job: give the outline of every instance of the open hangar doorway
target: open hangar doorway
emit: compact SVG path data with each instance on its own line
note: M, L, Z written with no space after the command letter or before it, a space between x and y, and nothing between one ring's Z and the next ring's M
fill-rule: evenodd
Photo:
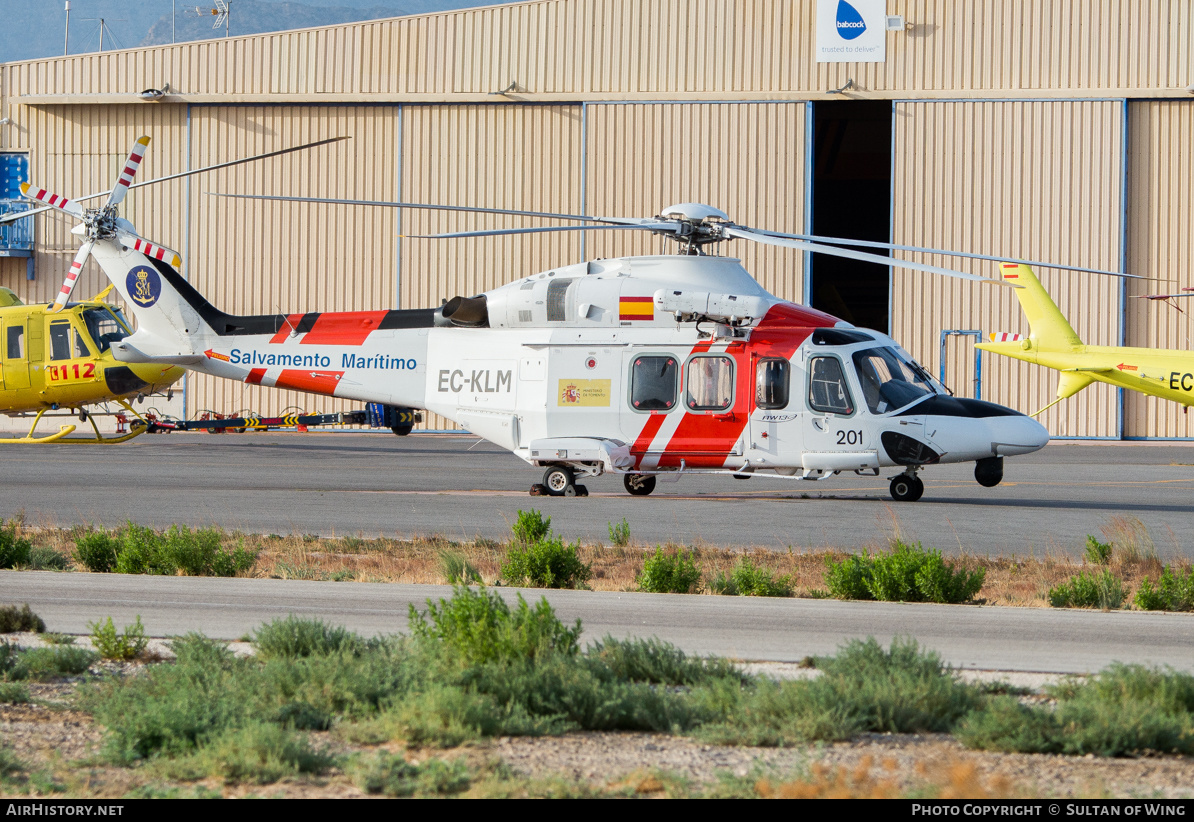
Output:
M892 105L890 101L845 100L813 103L811 180L811 231L816 235L884 242L891 241ZM859 326L890 333L890 279L888 266L813 253L809 292L811 305ZM887 254L880 249L859 248L872 254Z

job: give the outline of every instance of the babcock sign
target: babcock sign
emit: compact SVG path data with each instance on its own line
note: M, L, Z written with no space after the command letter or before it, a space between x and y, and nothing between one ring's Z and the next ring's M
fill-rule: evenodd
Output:
M817 62L885 62L886 24L886 0L817 0L816 42Z

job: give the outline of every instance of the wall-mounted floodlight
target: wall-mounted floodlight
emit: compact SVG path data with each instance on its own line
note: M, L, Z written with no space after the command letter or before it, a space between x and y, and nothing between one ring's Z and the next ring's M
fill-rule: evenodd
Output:
M1192 84L1185 89L1189 93L1194 94L1194 84Z
M138 98L144 101L160 101L166 94L170 90L169 83L165 83L160 89L149 88L137 94Z
M885 29L888 31L903 31L907 28L904 16L902 15L885 15Z
M854 86L854 82L851 77L842 87L835 89L831 89L826 91L827 94L840 94L855 87Z
M517 90L517 81L511 81L508 86L498 91L494 91L487 93L490 95L506 95Z
M4 118L0 118L0 125L6 125L12 123L11 119L7 117L2 117Z

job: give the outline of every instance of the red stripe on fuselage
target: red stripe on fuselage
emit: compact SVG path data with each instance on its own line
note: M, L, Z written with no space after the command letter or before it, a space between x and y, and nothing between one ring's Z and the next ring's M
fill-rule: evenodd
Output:
M764 357L777 357L789 360L802 343L811 335L814 327L806 324L811 320L821 326L833 326L837 319L799 306L780 305L772 307L746 343L729 345L724 354L733 358L736 370L734 403L732 408L722 413L689 413L682 408L683 417L659 461L659 466L679 466L681 461L692 467L722 467L744 431L755 408L754 376L753 361ZM710 345L706 343L694 347L689 356L709 351ZM793 391L790 402L799 397L799 391Z
M289 336L289 335L297 330L298 326L304 315L302 314L292 314L287 316L287 320L282 327L270 340L270 344L278 344L284 342Z
M281 388L287 388L328 395L334 395L335 390L344 372L314 372L306 370L288 369L282 371L275 381L275 386Z
M245 377L245 382L249 384L260 385L266 373L266 369L262 368L256 368L250 370L249 374Z
M373 312L352 312L322 313L315 322L312 328L302 339L302 344L348 345L361 345L370 334L377 329L387 314L386 310ZM300 320L302 315L296 315Z

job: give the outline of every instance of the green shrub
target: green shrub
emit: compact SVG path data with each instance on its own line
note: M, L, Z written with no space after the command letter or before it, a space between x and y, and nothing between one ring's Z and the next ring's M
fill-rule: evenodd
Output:
M487 589L474 590L458 585L450 600L440 599L438 607L428 599L426 616L410 605L408 622L412 636L424 644L428 643L467 665L477 664L492 660L533 658L549 653L576 654L582 628L579 619L570 629L559 620L544 597L532 609L519 594L518 605L513 611L499 595Z
M33 632L40 633L45 631L46 625L40 617L31 611L30 606L26 603L19 608L14 605L0 606L0 633Z
M77 539L74 555L75 559L87 570L93 572L109 572L114 569L122 546L121 540L115 536L104 531L89 531Z
M1057 701L1054 709L1021 705L1012 698L998 698L960 724L956 736L969 747L1017 752L1061 753L1071 755L1126 756L1147 752L1194 754L1194 735L1189 731L1194 724L1194 676L1177 671L1116 663L1088 680L1069 679L1047 690Z
M776 578L774 572L755 565L750 559L743 557L737 563L728 577L722 572L709 583L710 591L715 594L733 596L791 597L793 593L793 583L789 574Z
M1096 573L1082 572L1048 591L1048 597L1053 607L1095 607L1107 610L1119 608L1126 599L1122 580L1112 574L1108 568Z
M825 582L832 596L841 599L854 599L911 602L961 603L972 600L985 582L985 568L969 572L945 561L938 549L924 549L919 543L911 544L896 540L890 552L873 555L851 556L840 562L828 558Z
M462 553L441 548L438 553L439 565L443 576L448 584L457 585L484 584L479 572L476 568Z
M648 639L632 638L620 640L608 635L604 639L590 646L586 652L587 659L607 666L612 677L620 681L650 683L673 686L690 686L721 679L742 682L743 676L729 660L717 657L703 658L689 656L673 645L654 637Z
M1185 576L1166 565L1155 586L1147 578L1142 580L1135 596L1134 602L1137 608L1144 610L1173 611L1194 611L1194 567L1187 568Z
M867 583L870 577L872 561L870 557L852 555L839 562L835 562L830 557L826 559L827 568L825 573L824 580L832 597L845 600L873 600L874 598Z
M1088 564L1097 565L1105 565L1109 564L1112 554L1112 545L1110 542L1104 544L1092 535L1087 535L1086 539L1085 554L1085 560Z
M623 547L629 544L631 536L630 527L626 519L624 517L620 524L609 523L608 528L610 539L612 544L619 547Z
M30 695L27 687L21 684L13 682L0 682L0 703L9 704L21 704L30 702Z
M27 565L32 547L31 541L17 535L17 524L11 521L5 526L4 520L0 519L0 568L10 568Z
M257 629L253 637L260 658L267 659L278 657L290 659L314 656L322 656L340 652L357 652L366 646L365 639L342 627L329 625L319 620L290 615L285 618L279 618Z
M37 681L45 681L64 676L72 676L84 673L100 656L88 649L72 646L54 646L52 647L32 648L22 652L11 675L12 679L27 679Z
M30 570L53 571L63 571L68 569L70 565L70 558L49 546L34 546L31 550L25 567Z
M118 634L110 616L103 622L88 623L92 643L102 658L119 661L126 661L138 657L144 650L148 642L139 615L137 615L134 624L125 627L123 634Z
M546 538L549 533L551 517L544 518L540 511L531 509L531 511L525 511L519 510L517 520L512 528L516 541L525 545L535 543Z
M636 583L642 591L654 593L699 593L701 586L701 572L693 559L692 553L677 549L665 554L660 546L653 555L645 560L643 570L636 578Z
M354 783L368 793L397 797L447 795L463 792L469 788L471 779L467 763L462 757L450 763L439 759L432 759L416 764L407 762L400 756L380 750L374 758L357 760L351 769Z
M550 536L531 543L520 542L512 545L501 568L501 574L509 584L558 589L582 587L592 576L592 566L581 561L578 555L579 542L567 546L559 536Z
M121 546L113 569L118 573L137 574L172 575L176 572L176 567L169 559L164 549L164 540L162 536L147 527L128 522L121 537Z
M902 733L947 731L982 702L979 690L960 681L952 671L942 664L937 654L921 649L914 640L895 640L887 651L872 638L848 642L834 657L816 660L823 676L808 680L779 682L763 679L749 688L732 688L725 680L694 692L706 711L719 717L697 733L710 740L733 744L784 745L806 740L841 740L864 731Z
M197 751L172 769L177 775L185 778L200 774L222 778L228 783L247 782L266 784L301 773L321 774L335 764L335 758L326 752L314 749L307 738L279 726L260 722L251 722L242 727L228 729L205 741Z

